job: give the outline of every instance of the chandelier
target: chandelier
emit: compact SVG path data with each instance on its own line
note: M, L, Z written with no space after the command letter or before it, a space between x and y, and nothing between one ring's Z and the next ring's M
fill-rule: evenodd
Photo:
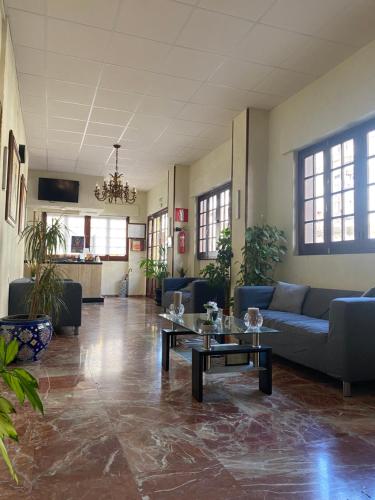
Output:
M115 172L112 174L110 174L110 178L108 182L105 180L101 189L97 183L94 192L95 196L99 201L103 201L107 200L110 204L111 202L117 203L118 199L122 203L134 204L137 196L137 192L135 187L130 191L129 187L128 182L123 183L121 177L123 177L123 174L119 174L118 169L118 151L121 145L117 144L112 145L115 149L116 159Z

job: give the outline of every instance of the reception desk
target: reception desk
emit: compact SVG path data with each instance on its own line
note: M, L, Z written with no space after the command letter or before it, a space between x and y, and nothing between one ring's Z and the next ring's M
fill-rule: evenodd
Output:
M62 277L79 282L82 286L82 297L84 302L104 301L101 295L102 273L102 262L64 262L56 262L56 264L61 271ZM25 277L29 277L30 273L27 266L25 266Z

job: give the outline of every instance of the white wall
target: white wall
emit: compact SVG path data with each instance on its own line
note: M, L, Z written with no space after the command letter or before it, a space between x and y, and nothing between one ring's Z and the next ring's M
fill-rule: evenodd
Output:
M281 279L324 287L363 290L375 285L375 254L328 255L320 256L295 256L295 230L294 226L295 214L295 168L293 151L318 141L330 134L337 132L375 114L375 43L374 41L325 75L273 110L270 115L269 157L267 189L267 221L286 230L289 242L288 256L284 264L279 266L278 275Z
M6 191L2 189L1 184L3 169L3 161L4 147L8 146L9 131L13 130L15 138L18 144L26 144L25 133L19 97L17 77L12 44L4 16L3 6L1 1L0 6L1 19L0 24L1 35L0 48L1 53L0 64L0 100L2 104L2 119L0 143L0 317L8 313L8 298L9 282L23 275L23 245L19 243L18 232L18 222L14 228L5 221L5 205ZM27 164L21 166L21 171L27 179L28 169Z

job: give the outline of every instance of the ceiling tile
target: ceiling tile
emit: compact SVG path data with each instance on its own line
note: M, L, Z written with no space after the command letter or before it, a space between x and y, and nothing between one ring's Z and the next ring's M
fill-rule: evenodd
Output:
M300 90L314 79L314 77L286 70L278 69L274 69L254 90L268 94L273 94L287 97Z
M114 33L104 59L108 63L142 69L158 71L172 46L166 44L129 35L118 33Z
M268 110L271 109L281 103L281 102L286 99L282 96L260 92L249 91L249 107L250 107Z
M109 31L74 23L60 20L48 18L47 27L47 50L68 55L95 60L103 60L111 35Z
M38 113L23 112L23 117L26 129L32 130L37 129L45 129L47 125L46 118L45 114L42 115Z
M113 143L114 139L110 137L87 134L85 135L84 144L87 145L98 146L109 147L113 146Z
M49 117L48 121L48 125L50 129L70 131L73 132L79 132L83 133L86 125L86 121L80 120L70 119L58 117Z
M47 76L54 79L63 80L70 82L96 86L101 69L100 64L95 62L58 54L47 52Z
M139 112L144 113L167 116L168 117L173 117L181 110L184 105L184 102L163 98L161 97L145 96L142 101L138 109Z
M280 62L288 57L298 45L306 42L306 36L263 25L256 25L250 32L241 42L232 53L236 57L242 57L247 60L267 65L271 65L278 66Z
M131 122L131 128L139 129L145 134L150 137L156 138L167 128L170 123L170 119L166 117L156 115L152 115L140 113L136 113L134 117Z
M191 101L197 103L213 105L230 109L234 109L240 111L249 105L249 92L245 90L234 89L234 88L209 84L204 84L191 99Z
M43 51L23 46L15 45L16 67L19 72L34 75L41 76L45 76L45 59Z
M98 147L90 145L83 145L79 157L80 160L92 160L95 162L106 162L113 149L112 145L109 147Z
M212 54L205 52L179 47L174 47L168 56L164 64L160 68L160 72L175 76L197 80L205 81L219 66L224 60L223 56Z
M23 112L28 112L41 114L45 114L46 110L46 104L44 96L35 96L27 94L21 93L21 100L22 108Z
M206 130L209 125L192 121L176 119L171 122L168 130L172 130L178 134L182 134L192 136L198 136L202 134Z
M151 2L148 0L123 0L121 9L116 24L116 30L122 32L164 42L174 42L178 34L188 18L191 12L191 7L186 5L169 0L154 0Z
M130 68L126 68L109 65L105 65L100 83L100 87L110 90L137 92L140 93L144 93L150 88L152 74L145 71L137 70Z
M189 147L193 142L195 138L189 136L177 134L166 131L161 135L155 143L156 147L167 150L171 148Z
M248 21L200 9L196 9L180 34L177 41L179 45L222 53L226 53L232 50L235 46L251 28L252 24Z
M96 95L94 103L95 107L102 107L115 109L129 111L135 111L144 95L139 94L119 92L99 89Z
M90 87L86 86L62 81L49 79L47 82L47 94L49 99L59 100L73 103L91 105L94 95L95 91L95 87Z
M76 144L78 150L78 148L82 141L83 135L82 133L73 132L60 130L54 130L50 129L47 134L48 140L52 142L56 141L60 142Z
M374 40L375 8L374 0L357 0L354 2L350 2L346 9L342 8L332 20L326 19L324 24L317 33L317 36L330 40L349 44L356 47L360 47Z
M19 85L21 93L23 93L36 96L40 96L44 97L46 90L46 82L45 78L39 76L20 73L18 73L18 77Z
M44 39L44 17L27 12L24 12L20 10L16 10L9 8L7 12L9 16L12 35L12 39L14 43L38 49L44 49L45 40Z
M271 25L285 29L307 34L314 34L322 25L324 20L331 19L339 14L353 0L277 0L273 6L269 10L262 19L262 23Z
M200 7L230 15L235 16L254 21L257 21L273 4L275 0L201 0L198 5Z
M47 145L47 143L45 138L37 137L29 137L28 135L27 140L28 150L30 150L32 148L42 149L46 149Z
M71 172L74 171L75 167L75 162L74 160L70 160L58 158L52 158L48 155L48 170L51 171Z
M74 119L83 120L87 120L90 110L90 106L67 102L54 100L48 100L48 115L54 116Z
M24 1L26 0L5 0L5 2L6 6L18 9L43 15L45 14L45 0L27 0L27 2Z
M80 145L78 144L61 142L57 141L52 141L52 140L48 142L48 156L56 158L66 159L73 160L77 159L79 153Z
M125 127L121 126L108 124L89 122L86 133L95 135L104 136L109 138L116 139L120 137Z
M341 62L352 54L355 50L353 47L346 45L310 37L306 43L295 47L295 51L285 60L279 66L296 71L319 76L323 74Z
M98 108L94 107L91 114L90 119L91 122L95 122L111 124L125 126L134 115L130 112L117 110L104 108Z
M178 116L178 118L183 119L194 121L198 121L204 123L210 123L215 124L224 125L230 122L238 112L233 110L230 110L213 106L204 105L198 104L188 103L181 112Z
M149 92L152 95L166 97L173 99L185 101L189 100L200 86L201 82L191 80L187 79L158 74L152 74L151 86Z
M63 2L60 0L47 0L47 11L49 16L98 27L106 29L112 29L115 19L119 3L119 0L96 0L64 0Z
M249 62L241 61L233 59L228 59L225 63L220 66L217 71L213 74L209 80L210 83L234 87L239 89L250 90L256 86L272 69L271 67Z

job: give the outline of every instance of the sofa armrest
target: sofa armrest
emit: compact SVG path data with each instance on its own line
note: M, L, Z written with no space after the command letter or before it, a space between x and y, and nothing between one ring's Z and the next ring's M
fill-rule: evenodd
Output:
M162 286L162 292L163 294L168 291L177 291L185 287L191 282L197 279L195 278L189 278L186 277L182 278L167 278L163 279Z
M375 298L357 297L353 298L341 298L333 300L330 305L329 322L329 332L327 344L327 366L329 366L329 373L336 377L348 382L375 379Z
M260 309L267 309L272 299L274 291L274 286L242 286L240 287L236 287L234 291L234 317L243 317L246 312L248 307L257 307Z
M203 305L210 301L215 301L220 308L224 308L225 304L225 293L223 288L217 288L213 287L209 284L208 280L202 279L196 279L192 284L192 311L195 313L205 312Z

